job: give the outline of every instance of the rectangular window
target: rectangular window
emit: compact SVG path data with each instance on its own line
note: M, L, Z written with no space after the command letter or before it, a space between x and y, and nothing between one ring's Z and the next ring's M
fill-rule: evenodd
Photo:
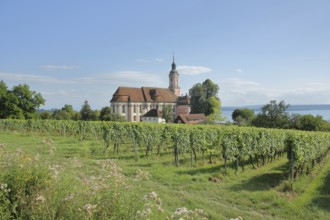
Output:
M115 113L115 105L113 105L112 108L112 113Z
M136 106L137 105L134 105L133 108L133 112L136 113L136 109L137 111Z
M133 121L136 121L136 116L133 116Z
M123 105L122 108L122 113L125 113L126 112L125 107L127 106Z

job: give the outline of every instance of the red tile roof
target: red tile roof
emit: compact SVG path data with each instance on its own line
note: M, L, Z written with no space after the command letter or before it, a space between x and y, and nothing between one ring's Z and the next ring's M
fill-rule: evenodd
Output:
M174 123L192 124L199 124L204 122L208 119L207 118L204 114L179 114L175 120Z
M159 88L145 87L139 88L123 87L119 87L113 95L113 96L110 102L129 102L127 101L136 102L161 102L172 103L176 103L178 98L171 90L164 88Z

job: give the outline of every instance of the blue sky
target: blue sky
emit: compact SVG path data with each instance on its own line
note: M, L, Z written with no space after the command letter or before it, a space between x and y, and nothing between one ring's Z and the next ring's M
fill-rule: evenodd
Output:
M272 100L283 100L290 104L330 104L330 1L326 0L168 0L123 0L119 1L109 0L88 1L78 0L36 1L0 0L0 78L10 87L25 83L33 90L40 92L46 100L45 109L60 108L67 104L73 105L78 111L86 98L94 110L109 105L109 101L118 86L142 87L143 86L168 87L168 74L171 67L173 51L180 76L180 86L184 95L192 86L209 78L220 86L219 96L223 106L237 106L265 104Z

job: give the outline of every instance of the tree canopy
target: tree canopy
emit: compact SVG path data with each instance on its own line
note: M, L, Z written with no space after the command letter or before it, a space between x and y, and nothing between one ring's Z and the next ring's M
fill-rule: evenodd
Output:
M36 114L37 109L42 105L45 104L45 101L41 95L42 94L30 90L29 86L25 84L21 85L21 84L13 87L12 90L8 90L6 85L2 80L0 83L0 118L28 119L32 119Z
M252 123L253 125L258 127L275 128L289 128L289 116L287 112L286 111L289 106L282 100L278 104L276 100L272 100L267 104L262 107L261 112L262 113L257 114Z
M162 107L162 118L166 120L165 121L166 123L170 123L173 122L173 106L171 105L164 104Z
M319 116L314 116L310 114L304 115L295 114L291 116L290 123L291 124L290 128L301 130L310 131L329 131L330 129L330 124L325 120L324 120L322 116L318 115Z
M240 108L242 109L237 108L239 109L235 109L232 114L232 118L235 123L239 125L250 125L252 121L254 118L254 111L250 109L246 108Z
M52 115L52 118L58 120L79 120L80 118L80 113L74 110L72 106L67 104L61 109L55 110Z
M80 111L81 120L87 121L92 120L97 120L100 114L98 111L93 111L90 106L88 102L88 100L85 100L83 105Z
M191 99L191 113L203 113L207 116L212 115L216 115L216 114L220 115L220 110L221 104L220 100L217 96L219 90L219 86L211 81L210 79L206 79L203 83L198 83L193 86L189 91L189 92Z

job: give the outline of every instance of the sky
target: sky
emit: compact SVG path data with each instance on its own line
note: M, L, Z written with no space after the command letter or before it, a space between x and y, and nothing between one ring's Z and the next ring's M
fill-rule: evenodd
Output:
M138 87L146 86L167 88L169 84L168 75L170 71L174 52L176 66L180 75L179 83L182 94L186 94L193 85L209 79L220 86L219 95L222 106L264 105L273 100L283 100L288 104L330 104L330 0L165 0L99 0L95 1L81 0L58 0L54 1L36 0L23 1L13 0L0 0L0 80L4 81L10 90L15 85L28 84L31 90L41 93L46 102L42 109L62 108L66 104L72 105L78 111L86 99L94 110L109 106L112 95L119 86Z

